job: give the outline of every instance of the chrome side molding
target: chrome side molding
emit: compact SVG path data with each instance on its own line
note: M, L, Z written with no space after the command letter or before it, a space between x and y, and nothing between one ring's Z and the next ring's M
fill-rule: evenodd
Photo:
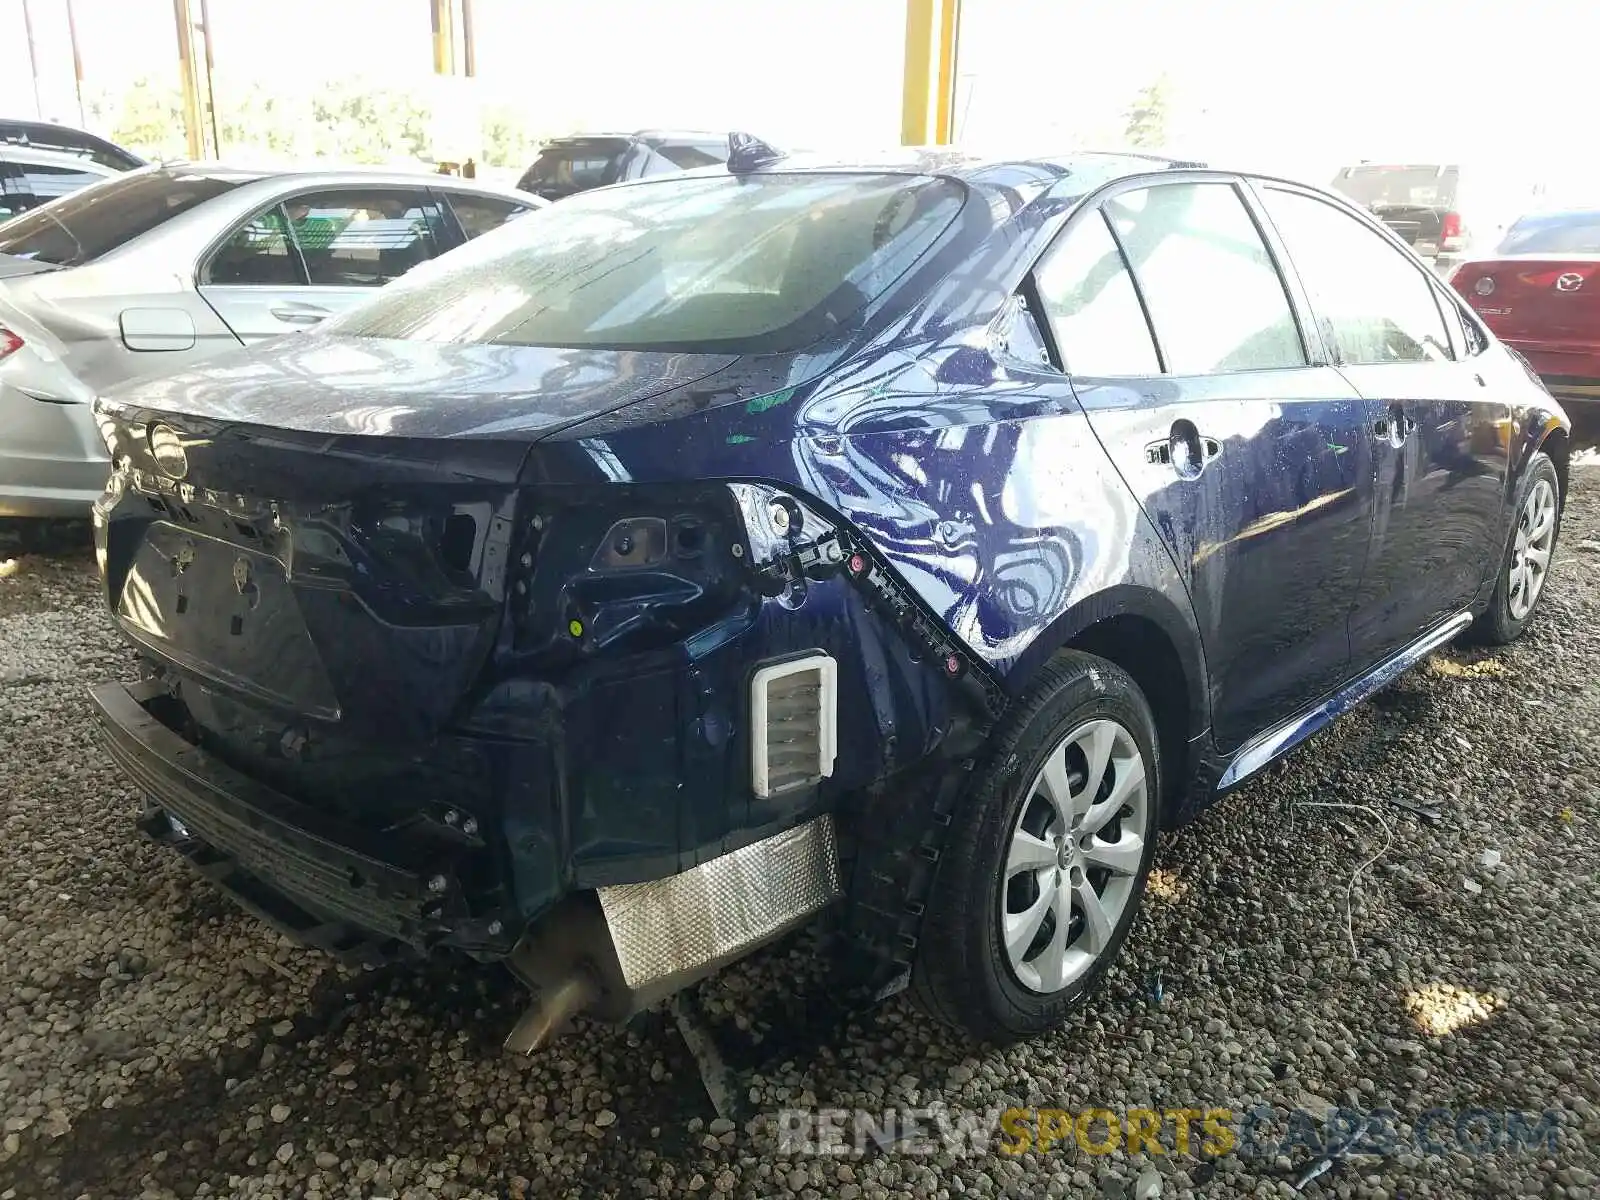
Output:
M1251 741L1234 756L1220 778L1216 790L1227 790L1330 724L1337 718L1391 683L1429 654L1453 640L1472 623L1471 612L1460 612L1379 664L1365 675L1349 684L1327 700L1294 716Z

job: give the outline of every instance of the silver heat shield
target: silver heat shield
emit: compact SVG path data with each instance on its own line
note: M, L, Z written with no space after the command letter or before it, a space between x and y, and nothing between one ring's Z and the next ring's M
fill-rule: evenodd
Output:
M662 880L600 888L598 894L625 982L631 990L662 994L735 958L807 920L842 894L836 835L832 816L823 815L795 828L734 851Z

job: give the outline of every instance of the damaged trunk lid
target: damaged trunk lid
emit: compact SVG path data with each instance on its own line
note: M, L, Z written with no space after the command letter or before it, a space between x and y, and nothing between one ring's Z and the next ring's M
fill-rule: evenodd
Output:
M724 365L725 358L496 347L407 346L397 354L383 342L293 337L228 364L139 386L100 402L96 413L118 469L98 509L108 601L121 627L149 656L185 677L188 708L226 723L225 708L239 704L273 716L265 728L292 744L308 722L369 743L432 737L448 723L477 680L500 632L521 471L531 443L548 431L682 385Z

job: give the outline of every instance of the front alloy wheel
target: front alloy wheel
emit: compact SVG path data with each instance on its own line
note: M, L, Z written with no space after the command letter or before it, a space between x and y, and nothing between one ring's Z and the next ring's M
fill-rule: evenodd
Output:
M1044 668L991 743L987 766L977 774L949 829L922 925L911 996L929 1013L983 1041L1008 1042L1057 1028L1094 987L1114 960L1137 910L1154 851L1160 791L1156 730L1149 706L1134 681L1114 663L1079 652L1062 651Z

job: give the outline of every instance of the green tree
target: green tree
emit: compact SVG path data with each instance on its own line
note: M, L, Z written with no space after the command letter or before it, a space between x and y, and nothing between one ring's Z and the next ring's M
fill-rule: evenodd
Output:
M1150 148L1163 146L1167 140L1167 129L1170 86L1166 76L1162 75L1138 93L1126 114L1124 132L1124 139L1130 146Z
M484 107L482 118L482 163L489 166L523 169L532 161L539 141L530 131L522 109L502 104Z
M181 92L177 85L146 76L136 80L123 94L114 96L103 92L89 98L86 106L91 124L100 129L108 130L112 140L144 156L155 159L184 157L187 153L183 116Z

